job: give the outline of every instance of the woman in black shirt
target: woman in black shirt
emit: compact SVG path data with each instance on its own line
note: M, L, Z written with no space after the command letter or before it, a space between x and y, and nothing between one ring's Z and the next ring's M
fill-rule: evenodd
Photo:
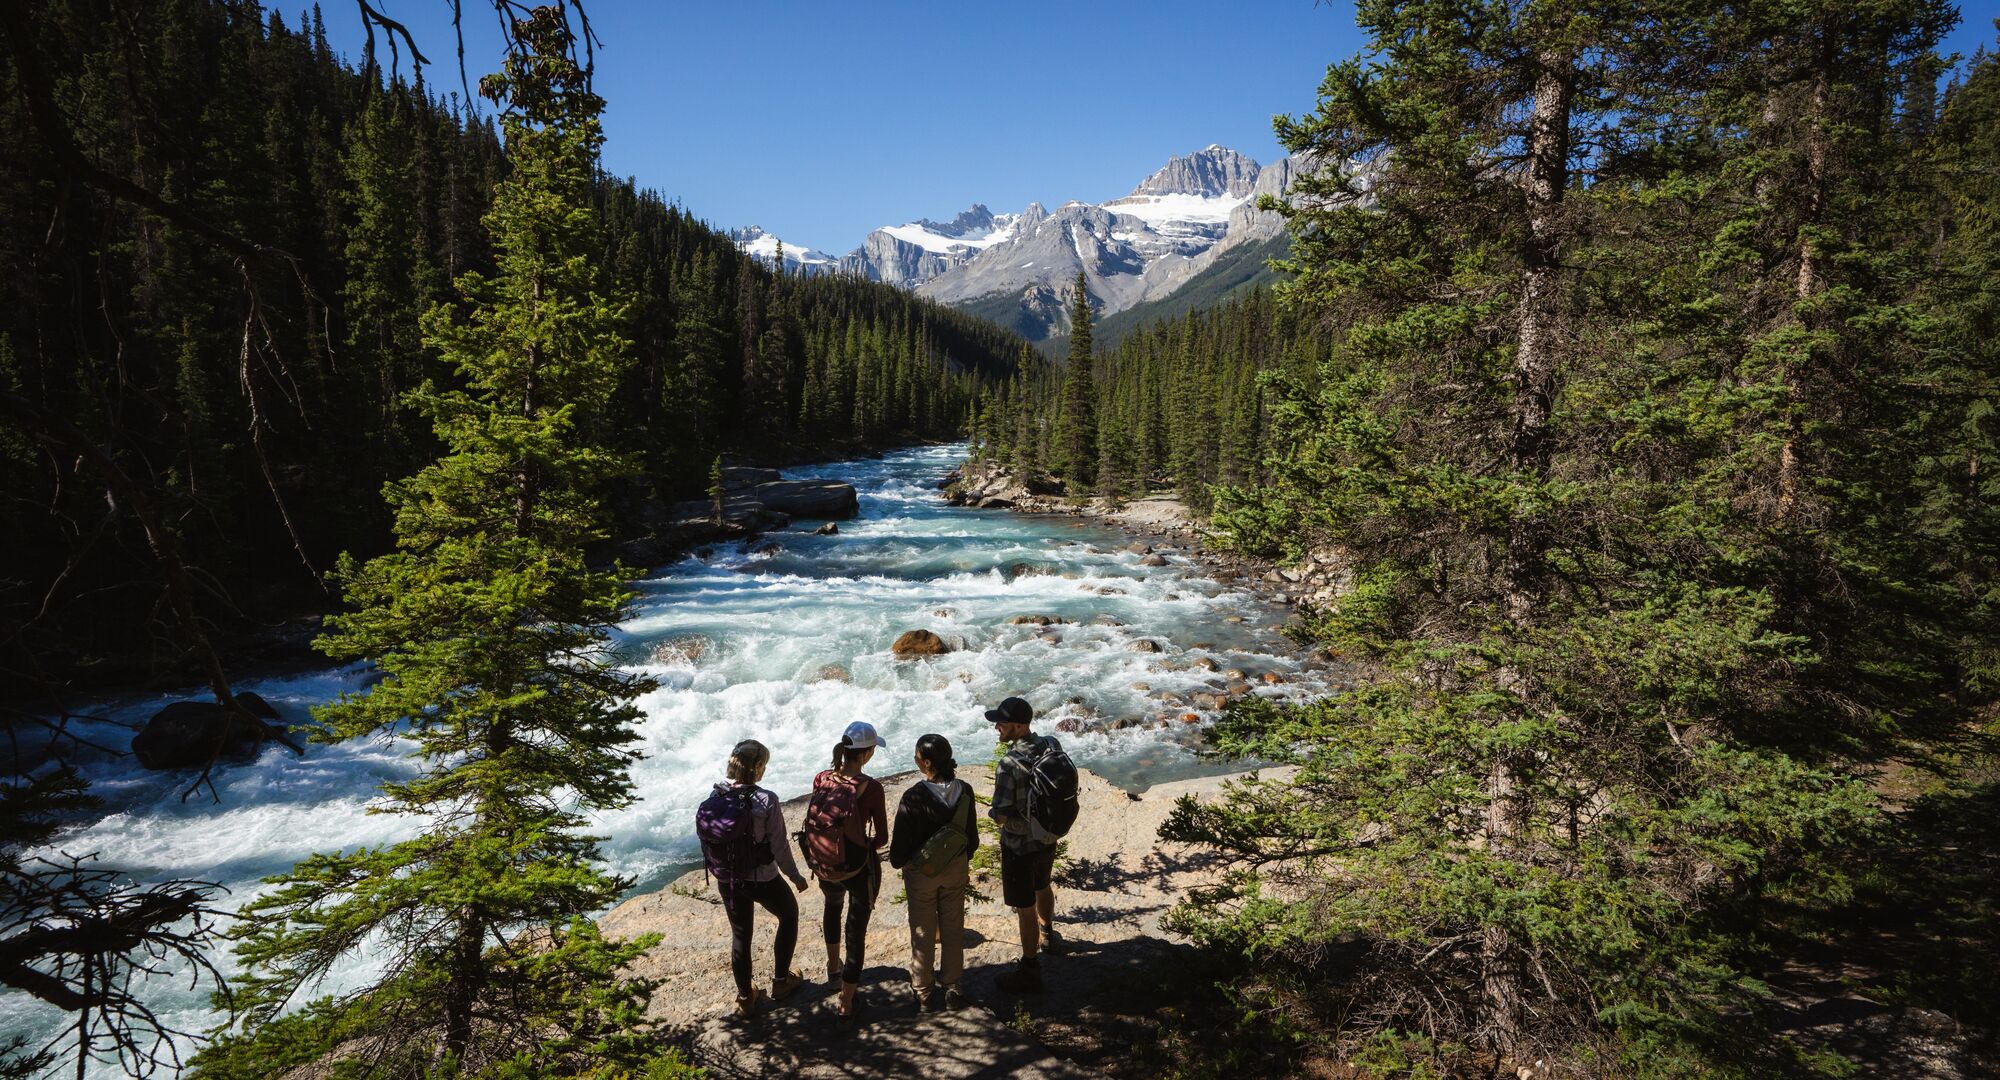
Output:
M956 779L951 747L944 735L927 734L917 742L914 761L925 777L906 790L897 809L890 847L890 865L904 872L910 924L912 983L920 1010L935 1010L938 1005L937 985L943 986L942 1007L955 1010L966 1003L959 986L963 970L964 922L969 875L969 860L979 841L975 800L969 785ZM942 963L934 974L933 963L941 946Z

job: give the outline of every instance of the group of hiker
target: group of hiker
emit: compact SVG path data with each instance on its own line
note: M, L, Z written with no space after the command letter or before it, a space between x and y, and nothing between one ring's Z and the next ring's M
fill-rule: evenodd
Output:
M883 786L865 771L883 744L871 723L849 723L832 753L831 766L815 776L802 830L788 836L779 798L760 784L771 755L756 739L736 744L721 782L696 812L696 827L708 872L715 879L731 931L731 963L738 1015L754 1016L765 999L753 982L751 950L755 907L765 908L777 921L770 1001L784 1000L806 982L791 963L797 941L799 908L791 890L804 893L816 878L822 894L828 982L839 985L837 1021L853 1025L870 915L881 890L883 848L893 869L902 871L909 916L911 985L920 1011L963 1008L964 923L973 857L981 843L975 795L968 783L957 778L951 743L942 734L924 734L914 745L913 762L922 776L902 794L891 829ZM1000 761L986 815L998 826L1003 900L1020 918L1021 960L995 982L1006 993L1030 993L1042 990L1040 954L1061 944L1053 923L1055 895L1051 880L1059 843L1077 814L1077 772L1057 739L1032 732L1034 709L1020 697L1009 697L984 714L1008 749Z

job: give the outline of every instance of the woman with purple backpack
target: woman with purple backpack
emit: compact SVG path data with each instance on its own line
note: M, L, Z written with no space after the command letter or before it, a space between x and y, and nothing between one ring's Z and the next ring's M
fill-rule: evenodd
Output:
M855 1001L865 953L866 928L881 886L880 850L890 840L883 785L862 772L880 743L874 727L860 720L849 724L832 754L832 767L816 775L801 844L825 898L823 924L830 974L840 982L838 1023L849 1028L855 1021ZM844 961L840 952L844 935L846 948Z
M717 784L697 812L697 828L708 872L715 878L731 930L731 967L737 991L736 1010L740 1017L755 1015L761 998L752 984L752 937L754 908L761 905L779 921L774 945L775 967L769 999L782 1000L803 984L803 975L790 967L798 933L798 903L779 878L780 870L800 893L810 885L798 868L789 847L781 805L773 792L759 786L770 757L767 747L755 740L743 740L733 750L726 769L727 783Z

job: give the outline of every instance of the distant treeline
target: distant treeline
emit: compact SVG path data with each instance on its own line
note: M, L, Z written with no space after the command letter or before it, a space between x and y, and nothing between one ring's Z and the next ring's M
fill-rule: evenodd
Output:
M1075 401L1076 370L1024 365L1021 376L981 398L973 431L979 455L1022 473L1049 473L1063 479L1072 493L1125 497L1169 487L1197 509L1208 510L1213 485L1243 486L1257 481L1271 449L1266 397L1258 382L1262 371L1284 372L1309 380L1330 346L1330 333L1261 287L1240 298L1133 331L1109 351L1091 353L1089 378L1091 439L1075 453L1053 440L1056 429L1083 422L1065 419L1061 403ZM1072 363L1080 340L1088 352L1092 327L1071 339Z
M493 266L481 218L506 167L494 122L432 85L399 82L369 60L357 71L330 48L316 10L297 24L251 5L86 3L47 8L9 29L32 45L0 60L0 389L0 488L10 501L0 529L8 560L0 602L5 667L30 674L77 650L130 657L168 636L156 546L175 546L204 620L234 621L325 604L319 577L339 552L375 553L390 541L381 487L435 457L433 434L405 403L408 391L457 377L424 346L418 320L434 304L455 303L451 280ZM601 288L622 303L636 361L596 439L644 465L610 500L625 515L647 500L698 496L716 455L788 456L962 433L979 386L1011 372L1023 344L1010 333L892 288L849 278L778 276L686 211L628 181L598 179Z

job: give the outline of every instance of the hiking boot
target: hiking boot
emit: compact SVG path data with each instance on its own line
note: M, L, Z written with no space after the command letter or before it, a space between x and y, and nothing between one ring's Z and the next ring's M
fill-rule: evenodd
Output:
M1058 932L1052 924L1042 924L1040 929L1041 937L1041 951L1050 954L1060 954L1066 951L1067 943L1066 938Z
M996 980L996 984L1002 991L1010 993L1040 993L1043 989L1041 966L1038 959L1024 959L1014 969L999 976Z
M940 1011L941 997L935 986L914 992L917 1013L922 1014Z
M943 995L943 1007L945 1011L956 1012L969 1006L970 1002L957 986L947 987Z
M736 997L735 1017L742 1019L747 1019L756 1016L761 999L761 992L753 989L752 993L747 997Z
M785 999L802 986L805 980L801 973L795 970L787 972L782 978L774 980L769 996L770 1000L775 1002Z

